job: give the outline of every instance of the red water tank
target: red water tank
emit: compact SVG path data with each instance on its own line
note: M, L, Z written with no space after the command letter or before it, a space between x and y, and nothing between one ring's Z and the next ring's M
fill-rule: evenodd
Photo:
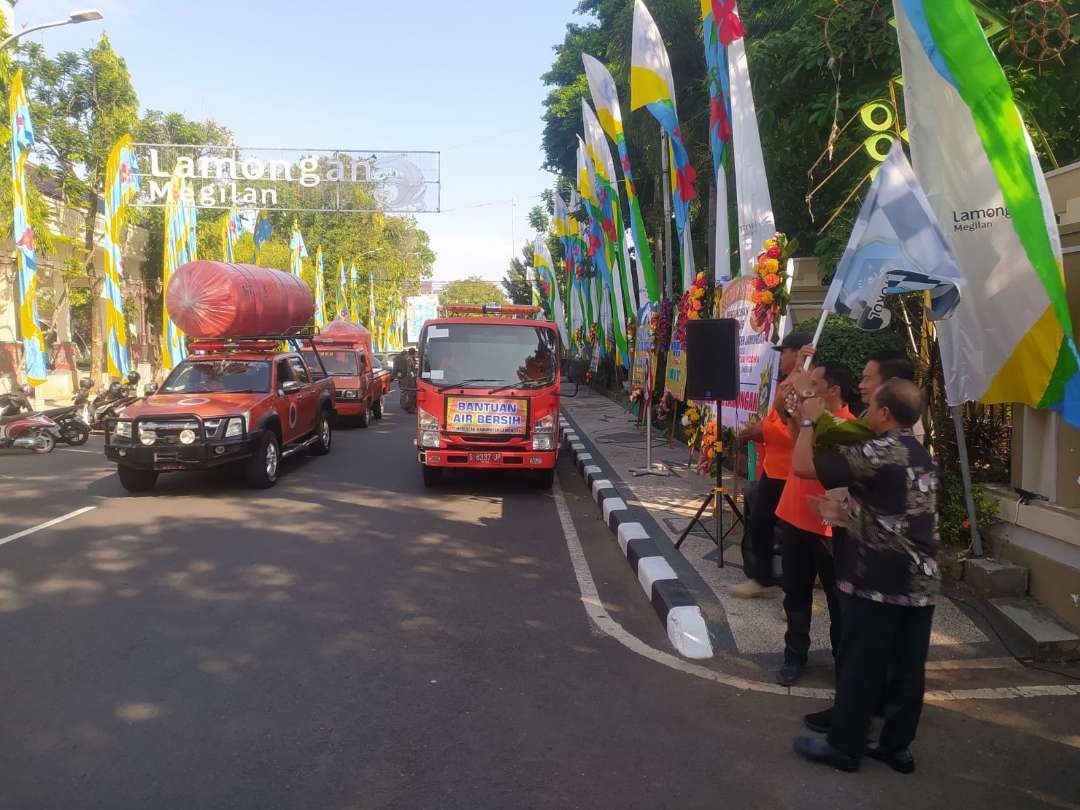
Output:
M354 348L363 346L369 354L371 350L371 334L366 328L358 324L339 318L328 324L320 330L318 335L314 339L315 346L348 346Z
M171 319L181 331L194 338L230 337L283 334L291 329L307 325L313 316L314 302L310 289L300 278L274 269L200 260L182 266L172 275L166 294L166 306Z

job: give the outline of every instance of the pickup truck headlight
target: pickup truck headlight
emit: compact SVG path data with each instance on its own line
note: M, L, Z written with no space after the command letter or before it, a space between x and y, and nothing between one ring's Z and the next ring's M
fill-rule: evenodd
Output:
M439 425L437 417L422 409L418 409L418 418L419 440L420 446L426 448L438 448L440 445L439 434Z
M244 421L242 417L234 417L229 419L225 433L225 438L229 438L241 436L244 434Z
M359 391L354 389L347 389L342 391L343 398L348 399L354 399L358 398Z
M535 451L550 451L554 449L555 420L554 415L550 413L533 423L533 436L532 449Z
M129 421L120 421L115 424L114 432L114 436L130 440L132 436L132 423Z

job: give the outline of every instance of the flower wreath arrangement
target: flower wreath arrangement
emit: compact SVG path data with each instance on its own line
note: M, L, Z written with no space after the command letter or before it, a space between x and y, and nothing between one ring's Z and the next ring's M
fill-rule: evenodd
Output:
M789 258L795 247L783 233L777 232L774 237L765 241L762 252L758 254L753 267L754 275L752 301L754 305L751 315L751 326L759 334L771 333L770 340L775 343L779 338L779 325L781 317L787 313L790 297L787 287L787 273L785 269Z
M665 391L656 407L656 416L659 422L665 422L671 415L675 401L670 392Z
M588 342L592 344L596 343L597 339L597 327L595 323L589 326L588 335Z
M703 427L702 422L706 413L696 402L689 402L682 418L681 423L684 428L684 433L688 447L692 449L697 446L703 432Z
M679 307L680 315L675 337L679 342L685 342L686 325L688 321L700 319L708 315L708 311L705 306L707 283L705 274L702 272L697 274L689 289L685 292L680 300Z
M722 443L718 440L717 423L710 421L704 428L701 439L701 459L696 468L701 475L713 476L722 451Z
M658 310L653 313L654 335L654 344L658 347L667 347L669 343L670 339L674 309L673 303L668 297L661 300Z

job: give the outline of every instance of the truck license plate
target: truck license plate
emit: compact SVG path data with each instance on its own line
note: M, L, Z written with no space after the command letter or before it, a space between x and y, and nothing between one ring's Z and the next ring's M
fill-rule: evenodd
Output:
M498 463L501 459L501 453L469 453L469 463Z

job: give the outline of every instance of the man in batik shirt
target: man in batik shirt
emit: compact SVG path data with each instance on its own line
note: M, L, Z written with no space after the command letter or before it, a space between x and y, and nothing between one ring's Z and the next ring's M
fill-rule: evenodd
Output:
M863 752L905 774L915 770L910 748L919 722L925 687L925 665L930 639L934 596L938 590L937 469L911 430L922 410L922 392L912 382L893 378L878 388L872 397L866 420L877 437L858 445L813 451L813 423L826 411L820 398L805 399L800 408L800 429L792 459L793 475L818 479L826 489L848 487L847 505L823 503L823 517L843 524L849 537L836 563L837 586L842 598L843 632L839 651L836 701L827 738L798 737L794 748L801 756L849 771L858 769ZM886 699L886 717L877 747L866 749L866 738L887 670L891 672Z

